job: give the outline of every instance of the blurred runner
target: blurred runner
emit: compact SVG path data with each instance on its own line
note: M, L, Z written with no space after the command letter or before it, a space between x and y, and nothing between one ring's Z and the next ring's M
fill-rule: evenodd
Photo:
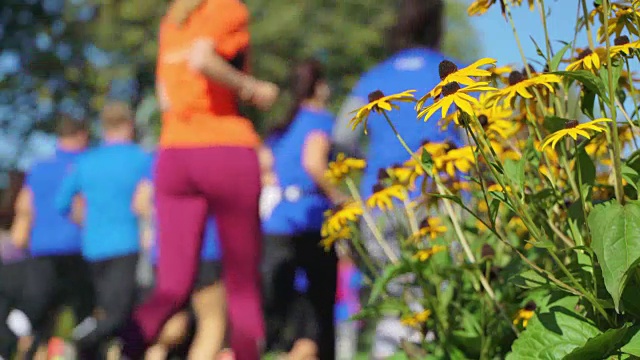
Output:
M158 263L158 283L150 298L135 311L134 320L125 330L125 353L131 357L138 357L160 332L166 320L183 308L189 298L197 272L203 231L207 215L214 215L219 230L223 267L223 278L226 290L231 328L230 335L232 348L239 360L258 360L264 340L264 328L260 294L261 232L258 211L260 188L260 171L256 149L260 140L250 121L239 114L238 100L246 101L262 109L269 109L278 96L276 85L255 79L245 73L249 44L249 12L241 0L173 0L160 26L157 78L157 93L163 113L158 160L154 186L158 217L160 259Z
M146 355L146 360L165 359L176 348L187 348L188 356L193 359L213 359L221 350L225 338L226 324L226 309L224 288L221 280L221 270L220 255L217 243L217 231L214 219L210 218L205 229L203 248L201 254L201 260L194 286L194 291L191 297L191 303L183 310L174 315L165 325L156 344L148 349ZM152 260L155 266L158 257L157 248L154 243ZM195 329L191 325L195 321ZM189 333L195 330L194 334ZM188 346L180 346L184 344Z
M27 276L29 261L28 251L15 246L9 232L1 231L0 236L0 358L11 359L14 353L18 359L24 358L32 342L31 336L32 332L31 323L25 314L17 308L26 301L23 297L25 287L24 280Z
M364 133L362 127L352 130L348 124L353 116L351 112L367 104L369 94L377 90L389 95L412 89L430 89L440 82L438 67L441 61L447 59L441 52L444 17L444 0L403 0L395 24L391 30L389 41L390 50L396 53L363 74L340 111L334 133L334 139L339 149L358 156L361 137ZM379 170L405 162L410 156L400 143L382 115L372 113L368 122L368 133L369 145L365 156L367 164L360 186L361 197L366 200L373 192L373 188L378 181ZM416 114L413 103L403 103L389 115L393 124L411 149L418 150L425 141L434 142L450 141L457 146L463 145L462 137L452 122L447 129L442 130L436 118L425 122L416 120ZM378 324L373 349L373 359L384 359L393 356L403 339L420 342L419 333L401 324L395 316L383 318ZM398 256L400 251L395 240L399 232L409 228L401 219L390 215L383 226L383 237L389 241ZM361 227L367 251L375 260L384 263L387 257L364 222ZM388 291L398 297L403 291L403 282L394 281L389 284ZM419 187L411 194L414 199L420 195Z
M151 157L132 141L134 125L131 109L125 103L114 102L106 105L101 115L104 139L102 144L79 157L71 172L65 179L57 196L56 202L59 212L69 214L74 196L81 194L86 202L86 217L83 230L82 254L89 263L90 272L95 290L96 304L93 316L85 319L74 329L73 337L76 342L81 360L105 357L117 332L126 322L133 308L136 288L136 270L140 245L138 219L132 208L134 193L150 172Z
M263 261L264 299L267 318L267 348L281 340L286 319L295 298L294 281L296 268L303 268L309 281L307 295L313 307L315 325L317 334L294 346L289 355L291 359L305 358L301 352L311 348L300 344L315 343L318 358L322 360L335 358L334 306L337 276L337 258L334 250L325 251L320 244L321 237L320 232L324 212L333 204L341 201L346 197L325 178L331 146L330 137L334 118L325 108L330 94L321 65L316 61L311 60L299 64L293 72L291 85L294 101L282 126L275 129L266 141L275 159L273 167L277 183L265 189L261 201L271 205L263 207L263 230L266 234Z
M338 271L338 278L336 298L336 308L337 352L336 360L350 360L355 358L358 348L358 334L360 330L360 322L351 320L351 317L360 311L360 291L362 284L362 275L346 252L339 252Z
M27 174L25 183L18 196L16 203L16 215L12 229L12 236L16 246L28 249L31 256L27 269L22 307L30 320L34 331L34 340L28 357L34 356L39 347L39 353L46 353L46 345L52 335L59 311L63 305L70 305L77 320L81 320L90 314L93 308L93 292L87 266L81 254L81 231L79 225L72 221L81 221L82 204L79 197L69 199L71 203L75 202L73 219L63 216L57 212L55 205L55 195L76 159L85 149L88 143L88 130L85 122L63 116L57 125L57 148L53 156L34 164Z
M183 310L177 313L165 323L157 342L146 351L146 360L165 359L171 354L187 356L193 359L213 359L221 350L224 341L226 328L226 308L224 288L221 279L221 269L220 254L216 224L214 219L210 217L207 222L204 232L204 241L202 247L199 267L190 304ZM153 203L153 189L152 184L149 180L139 187L134 204L140 214L151 223L149 237L144 242L151 252L150 260L153 266L157 265L159 253L157 243L156 218Z

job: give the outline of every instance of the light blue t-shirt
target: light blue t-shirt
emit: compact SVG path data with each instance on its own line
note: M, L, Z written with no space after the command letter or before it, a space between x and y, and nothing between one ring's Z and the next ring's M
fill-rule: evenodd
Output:
M416 97L422 96L440 82L438 68L441 61L447 59L441 53L424 48L415 48L401 51L373 68L363 75L350 95L368 103L368 95L377 90L382 91L386 96L408 90L417 90ZM367 157L367 166L364 172L360 188L363 198L368 198L372 193L372 188L376 184L379 169L387 168L395 164L401 164L411 157L401 144L385 119L381 114L371 113L367 123L369 142ZM437 142L451 141L458 146L464 145L463 140L452 122L447 129L443 130L438 126L440 111L425 123L422 119L418 120L414 103L398 103L400 109L389 112L389 117L409 147L415 150L419 149L424 141ZM413 195L420 194L417 189ZM354 131L363 131L361 127ZM461 67L460 63L453 61Z
M71 221L68 216L64 216L58 212L55 206L56 193L80 152L71 152L58 148L53 156L34 164L27 174L25 184L30 190L32 194L34 214L34 219L31 229L29 250L31 255L35 257L42 256L79 254L81 250L81 228Z
M81 193L86 200L86 212L83 230L82 249L83 256L90 261L98 261L137 253L140 248L138 219L132 208L132 200L138 185L143 179L147 179L152 161L151 156L135 143L106 143L85 153L79 157L73 169L62 185L56 200L56 206L63 215L69 213L74 195Z
M277 177L280 194L280 201L269 215L263 218L263 233L274 235L288 235L297 234L309 231L319 231L322 225L324 212L330 207L330 202L322 193L312 178L305 170L302 163L302 158L304 143L308 135L317 131L325 134L330 138L334 120L333 115L325 110L316 110L303 107L301 108L286 132L278 136L267 139L266 143L271 149L274 159L274 172Z

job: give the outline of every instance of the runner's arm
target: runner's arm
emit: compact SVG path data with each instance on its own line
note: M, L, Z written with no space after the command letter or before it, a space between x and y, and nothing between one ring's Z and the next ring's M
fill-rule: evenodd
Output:
M312 131L305 139L302 156L302 161L304 169L311 177L316 184L333 203L338 203L347 200L347 196L340 191L337 187L332 184L326 176L326 172L328 168L329 155L331 146L330 140L326 133L319 131Z
M25 248L28 246L29 234L31 230L31 226L33 219L33 195L29 187L23 186L17 197L15 205L15 217L11 229L11 236L16 247Z

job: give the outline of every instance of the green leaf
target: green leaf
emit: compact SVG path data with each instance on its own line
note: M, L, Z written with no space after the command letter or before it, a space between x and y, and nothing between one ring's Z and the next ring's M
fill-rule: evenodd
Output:
M501 201L495 198L491 200L489 207L489 212L491 219L491 223L494 224L499 211L499 208Z
M527 328L513 344L511 353L507 355L506 360L538 360L545 359L552 360L561 359L576 349L585 346L589 339L595 337L601 333L596 327L566 307L552 306L548 312L542 312L531 319Z
M592 247L601 266L606 289L612 297L617 311L619 311L619 304L621 296L627 281L627 274L632 265L640 259L640 205L636 202L629 202L623 206L616 202L611 202L599 205L594 208L588 218L588 223L592 233Z
M578 70L576 71L558 71L551 73L554 74L564 76L564 77L576 80L583 84L585 87L594 92L601 98L606 101L608 101L606 89L605 85L601 78L597 77L589 71L583 70Z
M603 333L591 338L582 346L573 350L573 351L564 357L564 360L599 360L608 356L618 349L623 341L625 336L629 330L630 326L631 325L627 324L621 328L608 330Z
M549 133L553 133L565 128L566 123L570 120L568 119L567 119L555 116L545 116L544 118L544 122L543 124L545 128Z
M623 165L622 163L622 175L625 180L637 191L638 190L638 186L636 185L640 179L640 174L633 168L624 163Z
M421 163L425 166L428 171L429 169L429 174L431 174L431 171L433 167L433 160L429 152L424 148L423 149L421 155Z
M387 284L394 278L411 270L409 266L406 262L399 262L399 263L388 265L384 270L382 275L376 279L372 287L371 294L367 304L373 304L381 295L385 290Z
M609 95L616 96L615 91L618 86L619 80L622 70L622 62L620 61L614 62L611 67L613 76L614 90L614 94L607 94ZM607 70L603 69L604 70L599 72L600 78L608 91L609 87L609 73Z
M550 281L533 270L527 270L515 276L511 279L510 283L516 286L527 289L532 289L542 287L550 284Z
M637 331L620 350L623 352L632 355L640 357L640 332L635 329L633 329Z
M593 161L589 155L583 149L578 152L577 160L580 167L580 174L582 179L582 183L592 185L595 183L596 175L596 169ZM575 175L576 179L576 183L578 183L578 174L577 170Z
M518 162L511 159L507 159L504 164L505 176L518 185L519 189L523 189L524 181L524 158L521 158Z
M593 119L595 118L594 113L595 99L596 93L590 90L585 88L582 95L581 100L581 111L590 118Z
M568 43L562 47L552 58L549 65L550 65L550 71L554 71L558 70L558 66L560 63L566 51L571 48L571 43Z

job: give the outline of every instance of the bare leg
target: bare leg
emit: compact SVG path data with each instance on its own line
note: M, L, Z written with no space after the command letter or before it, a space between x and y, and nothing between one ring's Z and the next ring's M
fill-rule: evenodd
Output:
M165 360L167 357L170 349L178 345L183 342L186 336L187 329L189 322L189 316L185 310L176 314L166 322L163 328L156 344L155 344L148 349L145 356L145 360Z
M192 343L189 354L189 359L195 360L202 359L214 359L222 348L226 329L226 296L224 287L221 281L215 284L204 288L195 292L192 297L192 304L196 315L197 327L195 337Z

